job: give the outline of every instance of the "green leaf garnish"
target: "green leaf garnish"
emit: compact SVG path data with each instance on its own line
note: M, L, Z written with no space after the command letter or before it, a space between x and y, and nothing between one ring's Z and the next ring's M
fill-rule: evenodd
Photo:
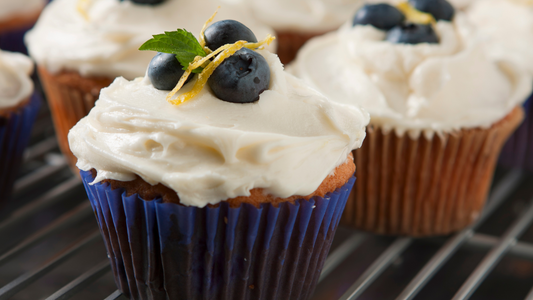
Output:
M183 29L177 29L177 31L166 32L163 34L153 35L153 38L144 43L138 50L147 50L175 54L177 59L185 71L191 62L193 62L196 56L206 57L206 54L203 48L193 34ZM203 68L199 67L192 71L194 73L198 73L202 72Z
M141 46L138 50L148 50L174 54L183 67L184 72L174 89L167 95L166 100L172 104L179 105L193 98L199 94L216 68L226 59L242 48L246 48L254 50L260 49L265 44L269 45L276 38L269 35L263 40L257 43L250 43L242 40L231 44L227 44L212 50L205 46L205 37L204 33L206 29L216 16L218 9L204 25L200 33L200 42L189 32L183 29L179 29L173 32L166 32L163 34L155 35ZM177 92L182 88L191 73L199 73L192 89L189 91L178 96L177 99L172 99Z

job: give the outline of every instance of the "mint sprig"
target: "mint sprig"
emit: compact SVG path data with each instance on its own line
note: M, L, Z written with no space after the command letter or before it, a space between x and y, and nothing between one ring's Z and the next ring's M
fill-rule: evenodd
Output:
M207 55L198 41L191 32L183 29L177 29L177 31L166 32L163 34L153 35L153 38L144 43L138 50L146 50L174 54L185 71L189 65L193 61L196 56L200 56L204 57ZM204 69L200 67L191 71L194 73L199 73Z

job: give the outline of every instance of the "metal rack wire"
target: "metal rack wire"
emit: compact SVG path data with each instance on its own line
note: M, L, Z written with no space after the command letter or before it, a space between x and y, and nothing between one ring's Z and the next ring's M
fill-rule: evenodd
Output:
M533 216L533 176L519 170L498 170L488 204L478 222L472 226L449 237L422 239L403 237L382 237L341 228L336 236L332 250L327 259L313 299L502 299L533 299L533 231L531 227ZM111 271L94 217L80 180L69 171L65 161L58 151L48 112L45 108L39 118L31 145L25 154L25 162L15 188L13 206L0 222L0 270L0 299L45 299L49 300L68 299L125 299L114 285ZM520 284L502 298L496 293L490 294L492 286L506 291L506 282L499 282L500 275L490 279L493 274L502 273L498 266L505 269L519 266Z

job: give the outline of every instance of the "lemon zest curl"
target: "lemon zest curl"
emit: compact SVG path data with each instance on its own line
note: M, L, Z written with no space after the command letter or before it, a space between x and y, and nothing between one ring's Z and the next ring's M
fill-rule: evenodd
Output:
M269 45L275 38L269 34L265 39L257 43L251 43L242 40L231 44L227 44L211 52L205 57L198 56L191 62L174 89L167 95L166 100L174 105L179 105L188 101L198 95L205 85L210 77L218 66L224 62L224 60L231 56L240 49L245 48L251 49L253 50L262 48L265 44ZM183 87L188 77L195 68L205 66L203 71L199 74L197 79L191 91L178 96L176 99L172 99L177 92ZM209 60L214 57L216 58L212 61Z
M269 34L264 40L256 43L252 43L242 40L236 42L232 44L226 44L213 51L206 46L205 37L204 33L208 26L214 19L218 12L219 6L214 14L205 22L200 33L199 43L207 54L205 57L197 56L194 59L189 65L172 91L167 95L166 100L174 105L179 105L193 98L199 94L217 67L226 59L242 48L246 48L254 50L263 49L265 44L269 45L276 38ZM172 99L178 91L182 88L191 72L200 67L204 67L203 71L199 75L191 91L178 96L176 99ZM211 61L212 57L215 60Z
M419 24L436 24L436 22L435 18L431 14L420 11L413 7L409 2L405 1L398 4L397 7L405 16L408 21Z
M205 51L207 55L213 51L207 47L206 46L205 37L204 33L208 26L214 19L217 14L219 9L220 9L220 6L218 6L216 10L212 16L205 22L202 28L200 33L199 42L204 51Z

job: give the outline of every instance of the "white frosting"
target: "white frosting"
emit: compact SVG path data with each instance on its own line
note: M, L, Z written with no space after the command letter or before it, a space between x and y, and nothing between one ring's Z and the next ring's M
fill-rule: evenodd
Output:
M450 132L464 128L487 127L504 117L531 92L531 75L508 59L494 59L486 55L484 44L473 37L472 28L468 26L463 15L458 13L453 22L438 21L436 29L440 36L440 44L421 43L416 45L396 44L385 41L385 33L369 25L352 27L347 24L337 32L313 39L301 50L296 60L290 68L292 72L312 85L336 102L361 105L371 114L371 123L379 125L386 130L395 130L398 135L407 131L415 139L422 131L429 137L435 133Z
M251 8L256 18L268 25L279 31L287 31L319 33L334 30L343 24L347 19L351 19L354 15L358 8L362 6L365 2L364 0L225 0L225 1L234 3L236 2Z
M219 0L168 0L157 6L138 5L130 1L106 0L87 0L86 9L88 20L77 9L79 0L54 0L45 9L35 27L25 36L31 57L53 74L62 70L74 70L84 76L97 75L111 77L123 76L130 79L143 75L147 65L156 52L151 51L138 51L139 47L154 35L180 28L184 28L198 36L203 25L221 4ZM273 31L258 23L241 8L223 4L215 20L234 19L248 25L260 41Z
M525 66L533 75L533 6L522 4L525 0L481 0L473 2L466 10L468 20L478 27L479 31L490 43L490 54L497 58L507 58L511 59L516 63Z
M478 0L446 0L457 10L463 10L469 6L472 3Z
M33 71L33 62L26 56L18 53L3 51L0 50L0 109L14 107L30 96L33 90L33 83L30 77Z
M69 133L70 148L78 160L77 167L83 170L97 169L98 173L95 183L107 178L124 181L133 180L135 173L151 184L160 183L177 191L182 204L201 207L239 196L248 196L252 188L264 188L267 193L280 197L311 194L334 169L345 162L351 150L360 147L365 135L365 127L369 121L369 114L357 108L333 103L291 75L285 72L277 56L265 51L259 51L269 63L271 70L270 88L262 93L258 101L246 104L229 103L216 98L207 85L198 96L179 106L170 105L165 99L168 91L155 90L147 77L129 81L119 77L109 87L102 90L100 98L87 117L81 120ZM190 89L194 85L190 82L186 88Z
M16 15L23 15L31 13L34 13L42 8L45 4L45 0L0 0L0 20L5 20L10 18Z

